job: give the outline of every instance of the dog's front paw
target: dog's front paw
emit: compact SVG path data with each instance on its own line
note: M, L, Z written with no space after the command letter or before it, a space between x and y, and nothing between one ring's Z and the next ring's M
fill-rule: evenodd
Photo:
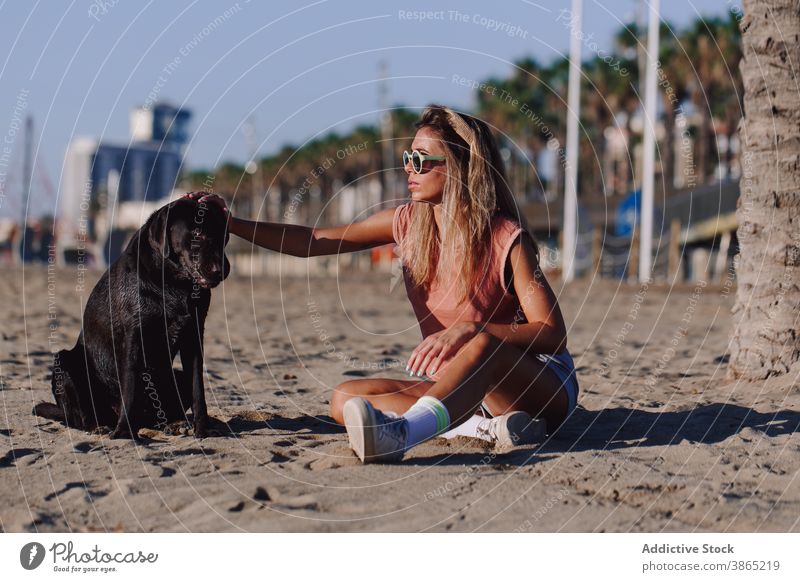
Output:
M208 423L206 418L201 418L194 421L193 425L193 429L195 438L206 438L209 436Z
M116 427L109 435L109 439L131 439L133 438L128 428L126 427Z

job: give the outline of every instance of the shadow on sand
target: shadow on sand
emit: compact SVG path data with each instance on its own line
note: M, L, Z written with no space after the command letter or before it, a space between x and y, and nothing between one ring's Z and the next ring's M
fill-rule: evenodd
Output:
M590 412L580 406L553 436L547 447L547 452L558 452L596 450L613 450L634 447L659 446L677 444L684 440L694 443L711 444L720 442L749 428L762 433L766 438L800 432L800 412L789 410L761 413L750 408L728 403L712 403L698 406L690 410L663 412L624 408L613 408Z
M425 466L482 465L508 469L556 458L563 453L589 451L603 451L677 444L686 441L693 443L712 444L720 442L747 429L751 429L768 438L800 432L800 412L789 410L761 413L750 408L728 403L712 403L698 406L692 410L663 412L626 408L613 408L595 411L587 410L579 406L558 430L539 446L522 446L507 452L499 452L489 448L482 451L468 445L469 451L448 453L405 459L404 464ZM260 430L321 435L344 434L344 429L328 416L301 416L290 418L264 412L260 417L245 414L235 416L226 422L211 418L211 426L219 438L232 437ZM12 459L2 458L0 466L7 466ZM213 439L204 441L210 445Z
M616 450L629 448L671 445L687 441L694 443L711 444L720 442L748 428L760 432L765 438L800 432L800 412L789 410L761 413L746 407L724 403L713 403L699 406L691 410L664 412L625 408L615 408L593 411L578 407L559 429L539 447L521 447L506 453L495 453L490 450L484 453L460 453L437 455L427 458L408 459L405 463L417 465L506 465L510 467L534 464L570 452Z

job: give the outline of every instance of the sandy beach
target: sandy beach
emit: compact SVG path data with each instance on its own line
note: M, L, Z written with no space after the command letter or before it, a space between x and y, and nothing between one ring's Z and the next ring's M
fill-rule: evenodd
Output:
M86 272L82 291L77 270L6 267L0 285L4 313L0 357L0 528L5 532L412 531L673 532L800 531L800 393L797 370L780 378L752 384L725 380L725 365L734 291L731 285L638 286L590 279L565 286L552 280L569 327L569 348L577 364L581 390L578 410L545 444L498 452L474 439L434 440L412 450L402 464L361 466L348 448L345 432L327 416L332 386L350 378L376 376L403 377L402 367L421 337L403 287L387 273L310 278L299 276L249 278L235 272L214 294L205 335L207 400L223 435L199 441L190 436L143 431L140 445L74 430L30 415L33 403L51 399L49 376L52 351L73 345L79 331L82 306L99 272Z

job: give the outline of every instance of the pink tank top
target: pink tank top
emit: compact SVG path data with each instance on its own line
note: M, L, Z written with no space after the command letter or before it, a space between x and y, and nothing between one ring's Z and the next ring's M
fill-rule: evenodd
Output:
M489 259L482 274L482 282L471 298L459 303L457 297L457 271L435 279L429 290L414 286L407 268L403 265L403 274L408 297L414 310L423 338L447 328L460 321L474 321L507 324L527 322L518 298L507 290L504 273L507 258L513 243L523 230L519 224L503 216L497 215L492 219L492 245ZM416 202L410 202L396 208L393 221L393 233L395 242L399 245L405 237L411 224L411 216ZM436 381L446 366L446 361L432 378Z

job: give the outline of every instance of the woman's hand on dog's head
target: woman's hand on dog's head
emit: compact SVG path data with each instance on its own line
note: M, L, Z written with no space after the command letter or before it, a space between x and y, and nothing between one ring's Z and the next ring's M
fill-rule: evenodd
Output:
M224 213L226 217L228 226L229 226L232 219L232 215L224 199L220 196L216 194L203 191L196 192L188 192L183 197L200 202L211 203L217 205Z

